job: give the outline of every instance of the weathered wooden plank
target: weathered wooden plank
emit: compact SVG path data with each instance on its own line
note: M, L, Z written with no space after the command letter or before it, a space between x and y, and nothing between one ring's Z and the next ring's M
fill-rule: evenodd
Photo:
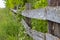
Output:
M45 33L37 32L36 30L32 30L26 23L22 18L21 24L22 23L23 24L27 34L35 40L60 40L60 39L48 33L44 34Z
M41 19L46 20L46 18L44 14L45 14L45 9L38 9L34 10L29 10L25 11L27 10L23 11L22 11L21 15L25 16L26 17L38 19ZM10 9L12 12L17 13L17 10L11 9Z
M50 8L48 8L50 10L50 13L48 12L50 15L47 15L50 16L50 17L48 17L49 20L51 20L52 23L52 26L51 29L52 29L52 31L50 30L49 31L51 31L51 34L53 34L55 36L60 38L60 32L59 32L60 31L59 29L60 29L60 26L58 26L59 24L58 22L60 22L59 20L60 20L59 16L60 17L60 8L58 6L60 6L60 0L50 0L49 4L48 4L49 6L55 6L50 9ZM51 15L52 13L51 12L53 12L54 15L52 15L53 17L51 18ZM54 20L51 20L51 19L54 19ZM56 7L56 8L53 8ZM57 21L58 21L58 22ZM49 23L50 23L50 22ZM56 23L57 22L57 23ZM49 26L50 27L50 26Z
M44 33L38 32L35 30L30 29L30 28L22 18L21 24L22 23L23 24L26 31L28 35L32 37L34 40L44 40Z
M30 18L42 19L46 20L44 19L46 19L45 14L45 9L43 8L44 9L40 9L32 10L27 10L22 12L22 15Z
M31 23L31 18L27 17L24 18L24 19L26 23L27 23L30 28L32 28ZM31 4L29 3L25 3L25 10L30 10L31 8Z
M47 8L36 9L32 10L28 10L22 11L21 15L25 16L26 17L38 19L49 20L55 22L60 23L60 7L45 7ZM12 8L13 12L16 12L17 14L17 10L13 10Z
M46 33L46 40L60 40L60 39L50 34Z
M27 10L23 12L22 11L22 15L30 18L34 18L38 19L49 20L55 22L60 23L60 7L47 7L45 8L33 10ZM48 12L45 12L46 11Z
M54 26L54 35L58 37L59 39L60 37L60 24L54 23L53 28Z
M47 9L47 16L46 14L47 18L45 19L55 22L60 23L60 7L47 7L46 11Z
M53 22L52 21L48 21L48 33L49 33L53 35L54 35L54 29Z
M11 9L10 9L12 12L17 13L17 10Z

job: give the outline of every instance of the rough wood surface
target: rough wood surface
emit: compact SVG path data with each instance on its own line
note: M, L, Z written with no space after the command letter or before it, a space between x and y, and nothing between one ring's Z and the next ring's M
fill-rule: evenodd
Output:
M47 18L45 19L55 22L60 23L60 7L47 7Z
M25 22L27 23L30 28L32 28L31 23L31 18L27 17L25 17ZM30 10L31 8L31 4L29 3L25 3L25 10ZM28 13L27 11L26 13Z
M49 20L55 22L60 23L60 7L48 7L46 8L39 9L33 10L27 10L22 12L22 15L30 18L34 18L38 19ZM48 12L45 12L46 11ZM28 13L27 14L27 12L28 12Z
M45 33L47 34L40 32L35 31L37 30L32 30L22 18L21 24L22 23L25 29L27 34L35 40L60 40L60 39L48 33Z
M46 12L45 14L45 9L37 9L35 10L27 10L22 12L22 15L30 18L40 19L44 19L45 21L46 17L45 16Z
M53 35L54 35L54 29L53 22L52 21L48 21L48 33L49 33Z
M38 9L30 10L26 10L21 13L21 15L25 16L26 17L38 19L49 20L55 22L60 23L60 7L47 7L45 8ZM17 11L12 9L10 10L14 10L12 11L17 13Z
M52 34L55 36L60 38L60 28L59 24L60 20L60 7L59 9L60 4L60 0L50 0L49 4L47 5L52 6L54 6L52 8L50 7L48 8L47 13L48 13L50 14L46 16L48 16L47 20L48 18L51 22L52 20L52 25L50 25L53 26L49 29L53 29L49 31L51 31L51 35ZM55 7L55 8L54 9L54 7ZM58 22L57 23L57 21L58 21ZM50 26L49 26L49 27L50 27Z
M11 9L10 9L12 12L17 13L17 10Z
M46 33L46 40L60 40L60 39L50 34Z
M36 30L31 30L31 29L23 19L22 19L21 23L23 24L27 34L33 38L35 40L44 40L44 34L40 32L34 31Z

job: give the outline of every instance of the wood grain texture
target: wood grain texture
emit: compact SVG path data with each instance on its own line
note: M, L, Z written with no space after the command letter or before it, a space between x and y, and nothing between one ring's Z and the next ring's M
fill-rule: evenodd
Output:
M45 33L47 34L40 32L35 31L37 30L32 30L22 18L21 24L22 23L25 29L27 34L35 40L60 40L60 39L48 33Z
M22 15L30 18L40 19L53 21L54 22L60 23L60 7L46 7L48 8L44 8L33 10L27 10L22 12ZM44 11L47 10L47 12Z
M32 30L22 18L21 24L22 23L25 29L27 34L33 38L35 40L44 40L44 33L38 32L36 30Z
M47 7L45 8L38 9L30 10L26 10L22 11L21 15L27 17L32 18L45 20L49 20L55 22L60 23L60 7ZM17 10L10 9L12 10L12 11L17 13ZM46 11L48 12L45 12Z
M25 21L28 25L31 29L32 28L31 23L31 18L27 17L25 17ZM29 3L25 3L25 10L30 10L31 8L31 4ZM28 12L27 11L27 13L28 13Z
M27 10L22 12L22 15L30 18L40 19L44 19L45 20L46 19L44 13L45 15L45 9L38 9L34 10Z
M60 39L50 34L46 33L46 40L60 40Z

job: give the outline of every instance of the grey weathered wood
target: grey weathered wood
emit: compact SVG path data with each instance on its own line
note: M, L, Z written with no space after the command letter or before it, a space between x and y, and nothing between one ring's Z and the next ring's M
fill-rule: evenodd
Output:
M60 40L60 39L48 33L44 34L45 33L37 32L36 30L32 30L22 18L21 24L22 23L23 24L27 34L35 40Z
M49 33L54 35L54 31L53 28L54 30L53 22L52 21L48 21L48 33Z
M22 23L23 24L26 31L28 35L32 37L34 40L44 40L44 33L38 32L36 30L32 30L22 18L21 24Z
M31 18L27 17L25 17L25 21L28 25L28 27L29 25L31 29L32 28L31 23ZM31 8L31 4L29 3L25 3L25 10L30 10ZM28 13L27 11L26 13Z
M38 19L49 20L55 22L60 23L60 7L47 7L45 8L38 9L30 10L26 10L21 13L21 15L25 16L26 17ZM12 10L15 12L16 12L16 10ZM45 12L46 11L48 12Z
M53 27L54 25L54 35L60 38L60 24L56 23L54 23Z
M50 30L52 35L53 34L55 36L60 38L60 28L59 24L60 20L60 8L57 6L60 6L60 0L50 0L49 4L47 5L52 6L54 7L49 9L50 11L49 12L47 11L49 13L48 17L49 15L48 19L53 23L51 28L49 25L50 29L53 29L51 30L53 31ZM52 22L51 20L52 18ZM55 7L57 8L54 8ZM51 12L51 13L50 14L50 12ZM53 13L53 14L52 15L52 13ZM54 17L51 17L52 16ZM58 21L58 22L57 23L57 21ZM50 33L50 32L49 31L49 33Z
M17 13L17 10L11 9L10 9L12 12Z
M60 23L60 7L56 8L58 7L47 7L46 9L42 8L42 9L31 10L27 10L23 12L22 11L22 15L30 18L34 18L38 19L49 20L55 22ZM44 11L47 10L47 13ZM26 13L27 12L29 13Z
M46 33L46 40L60 40L60 39L50 34Z
M41 7L41 9L29 10L24 11L23 10L22 15L30 18L42 19L44 19L45 21L46 17L45 16L46 12L45 14L45 9L44 8L42 9Z
M58 7L47 7L47 20L49 20L55 22L60 23L60 7L56 8Z

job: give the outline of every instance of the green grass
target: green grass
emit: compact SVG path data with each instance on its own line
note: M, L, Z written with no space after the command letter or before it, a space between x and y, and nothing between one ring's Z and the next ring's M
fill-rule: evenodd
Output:
M11 14L13 13L7 10L9 9L0 9L0 40L16 40L20 39L21 40L32 40L32 38L28 36L26 36L28 35L24 33L25 31L21 23L16 20L18 18L13 18L15 17ZM18 35L19 33L19 37Z
M13 17L12 12L8 11L8 9L0 9L0 40L19 40L17 39L24 40L34 40L30 37L26 35L28 34L23 33L25 32L24 28L21 23L16 20L19 18L16 17L15 19L14 16ZM40 32L46 33L47 31L47 21L40 20L34 19L31 20L32 24L31 22L32 26L32 29L36 30ZM19 37L18 35L19 33ZM21 16L20 17L21 19Z
M47 21L45 20L41 20L34 19L30 20L32 21L31 25L32 23L32 29L37 30L39 32L41 32L46 33L47 31Z
M19 28L20 26L18 22L17 24L17 22L14 18L11 13L9 13L7 9L0 9L0 40L17 40L17 36L19 32Z

